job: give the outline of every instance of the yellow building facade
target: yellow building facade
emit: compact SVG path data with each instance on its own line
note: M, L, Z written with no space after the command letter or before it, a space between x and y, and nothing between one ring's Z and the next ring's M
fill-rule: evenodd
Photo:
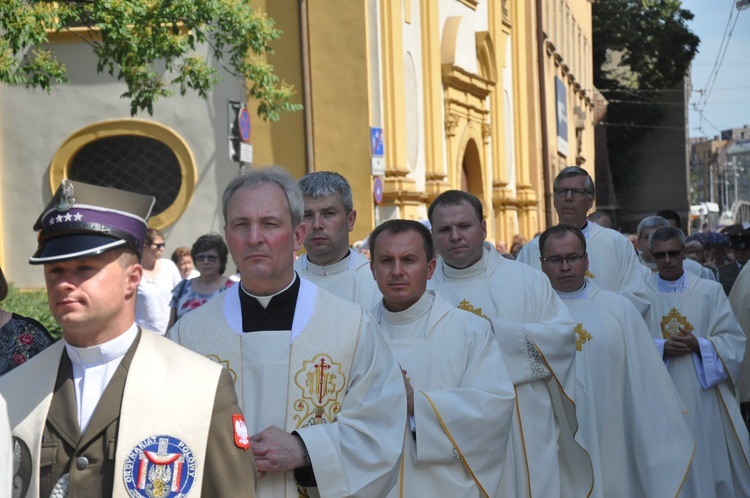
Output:
M529 238L555 221L549 202L552 178L566 164L580 164L594 172L591 45L591 6L587 0L253 0L253 5L266 12L283 32L269 59L278 75L297 89L296 101L304 105L304 111L284 114L280 122L268 123L255 118L251 100L253 166L280 165L298 178L310 171L331 170L343 174L351 184L358 216L351 242L363 239L379 223L390 218L426 219L429 202L446 189L463 189L483 200L489 239L509 241L519 232ZM222 232L221 193L239 167L228 156L228 101L247 100L247 83L231 76L215 63L224 80L205 100L193 95L157 102L152 116L131 117L124 85L96 72L96 58L80 36L54 35L49 42L69 70L69 84L53 86L51 93L10 85L0 85L0 263L9 279L21 288L43 286L42 273L26 263L36 244L31 226L63 177L153 194L158 199L150 224L163 231L169 247L188 246L203 233ZM376 181L382 184L382 201L376 205L373 192ZM382 141L382 157L376 143Z
M362 239L377 223L390 218L425 219L428 205L439 193L455 187L475 194L484 202L490 239L510 241L516 232L530 237L545 227L548 217L545 195L556 172L567 164L581 164L593 171L593 144L591 46L591 9L588 0L549 0L533 1L507 0L289 1L269 0L259 3L286 33L271 59L278 74L295 85L306 108L302 113L284 116L281 123L258 123L254 129L255 164L280 164L298 176L310 171L331 170L341 173L351 182L358 218L353 239ZM384 148L382 160L372 159L371 128L382 129ZM379 207L373 202L373 179L382 174L383 198ZM555 117L563 115L570 125L560 140ZM555 95L556 80L564 89L564 102Z

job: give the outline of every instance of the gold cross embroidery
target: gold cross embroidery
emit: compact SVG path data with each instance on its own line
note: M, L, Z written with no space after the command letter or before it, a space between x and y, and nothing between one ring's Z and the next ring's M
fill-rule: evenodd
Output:
M577 324L575 329L576 337L576 351L582 351L582 346L587 342L593 338L582 326L582 323Z
M662 318L660 325L664 339L669 339L674 336L682 335L679 329L680 326L689 332L693 332L694 328L690 323L685 316L681 315L676 308L672 308L669 313Z

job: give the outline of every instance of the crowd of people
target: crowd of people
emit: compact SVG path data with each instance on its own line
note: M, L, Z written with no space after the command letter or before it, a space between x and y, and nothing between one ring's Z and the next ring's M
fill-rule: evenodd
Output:
M357 217L348 180L336 172L314 172L296 181L288 172L274 167L245 169L226 187L222 199L224 234L208 233L164 259L165 234L146 226L154 198L65 179L35 224L39 245L29 263L43 266L51 311L64 336L55 344L40 324L0 309L0 495L16 496L407 497L750 497L750 366L746 345L750 320L750 226L728 226L720 243L685 235L670 210L643 219L632 239L613 229L607 213L593 213L594 183L584 168L565 167L553 182L553 202L560 222L530 240L519 235L510 248L489 242L482 202L470 193L449 189L431 202L426 222L396 219L379 224L366 240L369 257L349 246ZM225 277L230 255L238 274ZM0 271L0 303L7 286Z

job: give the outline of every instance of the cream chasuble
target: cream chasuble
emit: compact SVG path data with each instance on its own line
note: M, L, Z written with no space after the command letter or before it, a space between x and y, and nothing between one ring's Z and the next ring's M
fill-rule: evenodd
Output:
M300 276L311 281L327 291L343 299L360 305L366 310L370 310L379 302L382 297L370 269L369 259L363 254L349 248L349 256L338 262L327 266L319 266L309 261L306 253L295 260L294 268Z
M575 379L575 324L567 309L552 288L545 274L526 265L505 259L486 241L483 258L473 266L462 270L451 268L440 257L428 286L453 305L489 319L492 323L506 365L516 390L516 402L506 460L501 479L501 496L550 498L559 497L587 497L593 485L591 462L586 452L573 438L577 428L574 403Z
M292 472L267 475L257 482L257 498L289 498L301 496L343 497L357 493L369 496L383 496L395 481L404 432L405 397L400 369L384 337L369 313L365 313L361 307L337 298L302 278L291 331L271 331L243 332L239 293L240 286L224 293L183 317L168 333L169 338L220 363L229 370L235 380L235 389L245 416L249 433L256 434L271 425L281 427L288 432L297 431L307 447L318 487L300 488Z
M591 456L594 469L594 491L591 498L624 497L676 497L688 472L695 447L682 402L658 353L653 346L649 330L635 307L625 298L613 292L601 289L595 284L587 283L586 288L576 293L558 293L577 322L576 387L576 408L579 424L577 436Z
M600 288L617 292L628 298L636 307L644 319L648 319L649 303L644 287L643 276L637 256L630 241L619 232L598 225L589 221L583 231L586 237L589 262L589 268L586 275L589 280L597 284ZM535 237L523 247L516 260L541 270L541 266L539 246L539 238Z
M730 293L729 298L732 308L746 336L750 336L750 265L745 265L739 275ZM737 388L739 400L742 403L750 401L750 347L746 347L745 353L737 383Z
M415 498L424 496L467 497L496 497L506 451L514 402L513 386L488 321L456 309L432 291L427 291L418 302L404 312L392 313L380 305L373 311L414 389L414 415L416 439L409 433L405 439L403 460L399 481L388 496Z
M652 318L649 328L658 349L662 354L665 338L678 333L678 325L691 331L699 340L702 353L664 358L668 370L688 412L688 420L696 445L696 453L686 482L680 496L700 498L750 496L750 444L748 432L742 420L734 388L744 353L746 340L720 284L684 272L682 279L673 286L674 293L659 291L658 275L654 274L648 281L647 288L652 301Z

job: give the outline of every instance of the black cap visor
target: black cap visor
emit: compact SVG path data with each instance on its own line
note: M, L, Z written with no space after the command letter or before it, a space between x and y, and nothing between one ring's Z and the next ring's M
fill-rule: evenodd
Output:
M128 247L127 242L121 239L105 235L81 233L77 233L53 238L45 242L40 244L37 250L29 260L31 265L71 260L85 257L94 256L121 247Z

